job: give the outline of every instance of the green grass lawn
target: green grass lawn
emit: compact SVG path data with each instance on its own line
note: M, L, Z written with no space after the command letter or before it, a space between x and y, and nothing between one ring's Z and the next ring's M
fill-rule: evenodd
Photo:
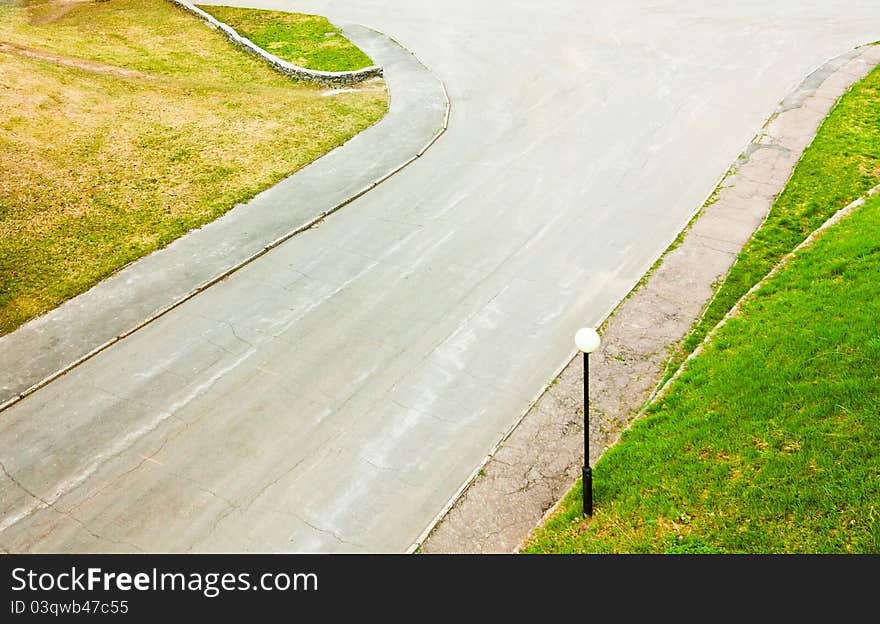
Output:
M217 217L334 148L377 121L387 112L387 92L380 81L329 97L321 87L292 80L237 47L197 17L164 0L88 0L77 2L0 3L0 318L0 333L5 333L88 288L132 261Z
M301 67L331 71L356 70L373 65L370 58L345 38L338 29L322 16L299 14L276 11L247 9L233 7L198 5L199 8L232 27L240 34L276 56Z
M880 553L880 249L880 200L879 196L830 229L746 301L740 313L719 330L663 397L594 466L595 511L591 520L581 519L582 491L579 481L549 520L536 530L523 552L532 553ZM701 339L749 288L822 221L878 183L880 148L880 71L875 71L848 94L831 113L777 201L768 220L746 247L697 334Z

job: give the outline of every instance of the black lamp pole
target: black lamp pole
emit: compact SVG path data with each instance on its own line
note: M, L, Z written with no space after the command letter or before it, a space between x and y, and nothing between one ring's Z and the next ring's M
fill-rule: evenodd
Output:
M584 351L583 356L584 423L583 427L584 445L584 462L582 474L583 478L583 516L592 516L593 503L592 498L592 470L590 464L590 455L589 432L590 421L589 412L589 353Z
M584 423L583 427L584 445L584 461L582 473L583 493L583 513L584 517L592 516L593 505L592 486L592 470L590 464L590 447L589 440L590 418L589 393L589 354L599 348L601 340L597 332L593 328L586 327L578 330L575 336L575 344L583 354L583 385L584 397L583 401L584 411Z

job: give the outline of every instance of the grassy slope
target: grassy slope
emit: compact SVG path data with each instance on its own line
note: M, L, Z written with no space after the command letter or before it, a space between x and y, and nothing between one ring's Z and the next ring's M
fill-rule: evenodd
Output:
M197 5L203 10L232 27L259 46L282 59L303 67L328 71L343 71L360 69L372 65L371 59L344 37L338 29L322 16L299 14L276 11L244 9L234 7Z
M569 493L558 514L533 538L527 552L625 552L880 553L880 326L876 323L880 315L880 197L831 230L747 302L740 315L721 329L703 354L693 360L666 397L607 451L595 468L594 488L597 510L591 523L580 521L580 484Z
M724 326L657 405L603 456L594 470L595 513L591 522L581 520L581 483L570 491L552 519L538 529L524 552L597 552L880 553L880 390L880 297L880 198L876 198L828 232L746 303L739 316ZM877 183L880 152L880 69L854 88L831 113L776 204L767 222L746 247L698 333L701 338L749 287L766 274L774 263L830 215Z
M0 50L0 240L0 334L82 292L121 267L216 217L329 151L381 118L388 106L385 89L367 89L324 97L320 88L290 80L234 46L195 17L162 0L111 0L81 3L57 20L44 21L48 4L28 7L0 3L0 41L15 45L18 51Z
M704 316L684 342L682 357L690 353L742 295L756 283L789 251L836 211L853 201L880 182L880 70L874 70L868 77L858 83L839 101L802 157L791 179L774 204L765 223L741 251L737 261L705 312Z

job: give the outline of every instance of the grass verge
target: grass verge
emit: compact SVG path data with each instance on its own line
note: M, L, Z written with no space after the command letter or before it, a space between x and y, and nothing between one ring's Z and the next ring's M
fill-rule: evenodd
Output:
M579 481L522 549L527 553L880 553L880 395L880 303L876 286L880 281L880 197L875 197L848 218L831 228L747 300L737 316L719 330L663 397L609 449L594 468L595 513L589 522L580 518L582 487ZM875 70L841 99L825 121L761 229L748 244L685 349L690 352L749 288L832 214L877 184L880 172L880 70Z
M305 68L327 71L347 71L360 69L373 65L369 57L345 38L339 29L335 27L325 18L320 16L265 10L246 9L224 6L197 5L199 8L232 27L240 34L281 59Z
M0 198L0 333L6 333L83 291L129 263L212 220L334 148L377 121L387 112L387 92L381 83L329 96L318 86L292 81L238 48L194 16L164 0L86 1L74 2L0 3Z

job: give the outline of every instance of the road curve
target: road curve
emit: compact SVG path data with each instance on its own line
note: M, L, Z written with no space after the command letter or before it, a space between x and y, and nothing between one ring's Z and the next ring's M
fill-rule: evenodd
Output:
M381 60L386 87L395 93L388 111L380 121L247 202L234 207L223 216L175 240L171 244L127 266L80 295L0 338L0 412L69 370L284 241L315 224L407 166L434 143L446 128L449 105L445 90L441 82L407 50L380 33L358 25L345 25L345 34L373 58ZM324 95L336 97L331 89Z
M574 328L599 321L636 282L678 232L773 108L814 66L853 47L880 38L880 4L873 1L809 2L789 0L731 2L535 2L311 1L249 0L243 4L324 14L335 21L363 23L389 34L409 48L446 83L453 104L449 130L420 160L322 223L279 246L246 267L3 412L0 422L0 546L9 551L111 551L403 552L413 542L556 370L570 358Z

